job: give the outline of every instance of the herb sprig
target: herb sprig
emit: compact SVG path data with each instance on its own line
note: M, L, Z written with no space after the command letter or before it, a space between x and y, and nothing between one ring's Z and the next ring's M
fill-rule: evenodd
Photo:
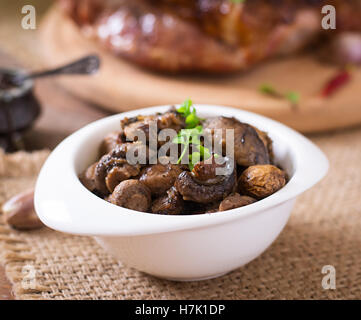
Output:
M297 106L299 102L301 97L299 93L295 91L289 91L285 93L282 93L277 90L272 86L270 84L264 83L266 84L262 84L259 88L259 91L264 94L275 97L275 98L286 99L294 106Z
M185 119L186 127L187 129L194 128L203 120L196 115L196 110L191 99L186 99L183 103L177 110L177 112L181 114Z
M182 129L178 134L172 141L174 143L183 145L182 152L177 162L179 165L191 146L192 148L192 152L189 156L189 160L188 165L190 170L192 170L195 164L199 161L209 159L211 156L209 149L204 147L201 141L200 136L203 132L203 128L200 124L202 119L197 116L195 106L194 108L193 103L190 99L186 99L183 103L176 111L185 117L186 129Z

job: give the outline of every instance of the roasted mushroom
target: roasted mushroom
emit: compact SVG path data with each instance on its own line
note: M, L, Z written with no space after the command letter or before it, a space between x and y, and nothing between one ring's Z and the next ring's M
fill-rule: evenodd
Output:
M145 184L151 191L152 195L157 196L164 194L166 191L172 187L176 179L183 170L180 165L173 164L169 163L164 165L159 163L159 164L152 165L144 169L141 176L139 180Z
M91 191L95 191L96 190L95 179L95 172L98 162L95 162L86 169L85 172L82 173L79 178L82 183L87 189Z
M283 187L286 183L286 173L282 170L273 165L255 165L248 168L242 173L238 181L240 192L244 194L248 195L257 199L261 199L266 197L274 193Z
M196 164L191 172L183 171L177 178L175 182L175 186L178 191L183 197L184 200L189 201L193 201L199 203L208 203L223 200L227 195L233 191L236 181L236 172L233 160L225 157L225 161L224 164L217 164L213 156L211 163L209 163L202 161ZM217 173L217 168L223 168L227 173L222 175Z
M174 186L167 191L166 195L160 197L153 201L152 208L152 213L171 215L176 215L181 213L183 209L184 203L182 196L181 196L175 188Z
M163 114L150 115L144 116L139 116L130 118L126 118L121 121L121 131L128 141L137 141L139 138L139 134L143 132L147 141L157 139L157 134L160 130L165 129L172 129L178 131L185 126L184 118L180 114L175 111L175 109L171 109L171 110ZM156 131L150 133L150 124L156 125ZM153 134L151 138L149 134Z
M226 155L226 129L234 129L234 156L238 165L245 166L249 166L259 164L269 164L270 160L269 149L271 148L268 139L265 138L264 133L260 135L261 131L258 131L253 127L247 124L241 122L234 118L222 117L218 117L212 119L206 120L203 126L206 131L210 131L215 142L222 141L223 155Z
M100 146L100 155L103 155L108 153L112 151L116 146L121 144L125 142L125 140L120 131L116 131L114 132L109 133L111 134L106 135L102 142Z
M133 179L123 181L117 185L112 194L109 198L109 201L114 204L122 207L134 210L143 212L147 212L150 206L151 202L151 197L150 190L143 184L140 181Z
M101 198L116 205L140 211L169 215L182 215L210 213L228 210L250 204L275 192L286 184L286 173L272 164L273 158L272 141L266 133L251 125L241 122L234 118L220 117L209 119L199 119L187 101L178 111L172 109L164 113L126 118L121 121L121 130L108 134L101 143L100 153L106 152L98 161L90 166L79 177L84 186ZM152 143L153 131L150 130L152 121L156 126L153 137L157 139L161 129L174 129L178 135L169 145L176 147L168 153L163 154L162 142ZM226 147L227 140L226 133L227 128L233 130L234 138L234 154L228 155ZM136 131L144 133L147 140L137 139ZM187 158L198 163L186 164L177 164ZM220 144L221 150L213 148ZM209 147L212 138L212 148Z
M224 211L233 209L251 204L257 201L257 200L251 197L247 196L242 196L238 193L234 193L225 198L220 204L219 207L219 211Z
M268 152L269 160L270 160L270 164L272 164L274 158L273 147L273 142L271 138L269 137L267 133L253 126L252 126L256 131L259 137L262 141L264 145L265 145Z
M133 143L124 143L119 145L109 153L103 156L96 165L95 172L95 180L94 178L95 187L98 191L105 195L112 192L117 184L124 180L137 176L140 172L142 165L141 163L130 164L127 158L127 152L133 147L136 155L144 154L145 162L147 158L148 150L146 146L144 145Z

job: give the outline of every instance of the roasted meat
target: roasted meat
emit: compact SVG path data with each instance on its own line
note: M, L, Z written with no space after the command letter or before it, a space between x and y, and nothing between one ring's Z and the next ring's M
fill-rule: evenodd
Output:
M207 72L228 72L247 69L268 58L284 54L293 53L305 47L323 34L332 36L338 32L349 31L361 32L361 0L344 0L247 0L243 3L227 0L89 0L82 1L70 0L61 0L63 7L73 20L91 35L99 40L111 51L139 65L156 70L171 72L202 71ZM335 5L337 12L337 31L327 32L321 28L321 7L327 4Z

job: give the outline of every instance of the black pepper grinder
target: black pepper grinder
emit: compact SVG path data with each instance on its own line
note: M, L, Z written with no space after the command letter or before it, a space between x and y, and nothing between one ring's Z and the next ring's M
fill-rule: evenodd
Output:
M14 69L8 69L0 68L0 147L7 152L13 152L24 148L22 137L24 132L31 127L34 122L39 115L41 110L40 105L33 91L34 83L33 79L43 77L64 74L93 74L99 69L100 61L97 56L91 55L61 67L54 69L30 74L22 70Z
M24 72L19 70L0 69L0 147L4 149L7 152L12 152L24 148L22 140L22 133L28 129L39 115L40 113L40 105L33 92L33 81L29 79L25 81L20 85L15 84L10 81L13 77L19 74L24 74Z

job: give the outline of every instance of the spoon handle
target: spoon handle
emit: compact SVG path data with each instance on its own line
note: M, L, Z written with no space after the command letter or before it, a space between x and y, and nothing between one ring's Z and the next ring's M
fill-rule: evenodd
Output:
M100 60L98 56L94 55L89 55L71 63L54 69L38 72L33 73L22 77L21 81L31 78L33 79L36 78L64 74L92 74L98 70L100 65ZM21 79L17 79L18 81Z

